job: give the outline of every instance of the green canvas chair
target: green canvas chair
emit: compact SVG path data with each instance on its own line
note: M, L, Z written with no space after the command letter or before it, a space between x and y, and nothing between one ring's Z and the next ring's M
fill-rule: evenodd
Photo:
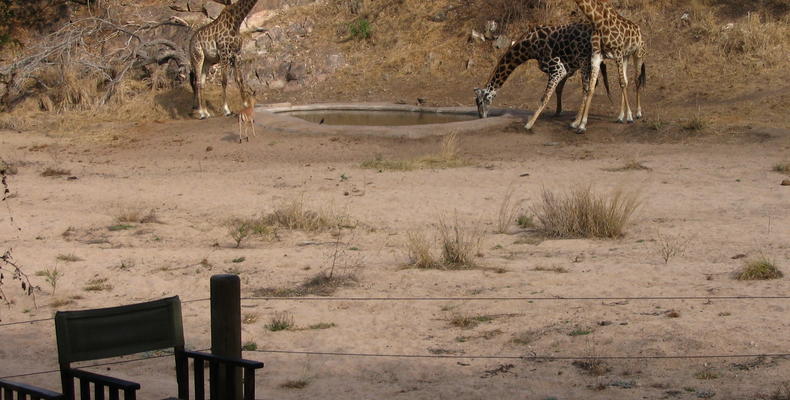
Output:
M121 392L126 400L135 400L140 384L77 369L72 367L71 363L126 355L148 351L173 348L179 399L189 399L189 382L188 359L192 358L194 369L194 399L205 400L204 365L209 364L210 400L231 399L237 398L236 387L231 384L223 394L218 392L217 383L221 370L232 383L238 370L243 369L244 378L243 399L253 400L255 395L255 370L264 367L262 362L222 357L206 353L185 350L179 297L175 296L150 302L91 310L58 312L55 317L56 333L63 395L66 400L75 400L75 380L79 381L80 400L105 400L105 387L111 400L119 400ZM59 397L39 397L46 400L55 399Z

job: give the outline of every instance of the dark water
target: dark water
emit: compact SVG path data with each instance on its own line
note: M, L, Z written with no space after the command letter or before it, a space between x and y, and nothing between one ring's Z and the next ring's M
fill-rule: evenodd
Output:
M323 120L323 124L330 125L350 125L373 126L401 126L431 124L437 124L473 120L479 118L475 115L447 113L423 112L397 111L363 111L328 110L324 111L295 111L283 112L283 114L302 119L314 123L319 123Z

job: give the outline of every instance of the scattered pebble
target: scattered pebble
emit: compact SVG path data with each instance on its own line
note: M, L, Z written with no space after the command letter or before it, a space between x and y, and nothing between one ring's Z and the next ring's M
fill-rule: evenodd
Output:
M781 183L782 186L790 186L790 179L784 179Z
M209 152L213 150L213 147L211 146L207 146L205 150L207 152Z

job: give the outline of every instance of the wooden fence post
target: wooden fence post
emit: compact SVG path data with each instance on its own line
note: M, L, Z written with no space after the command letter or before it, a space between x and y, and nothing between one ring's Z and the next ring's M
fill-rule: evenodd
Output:
M234 358L241 358L241 313L240 280L238 275L228 274L221 274L210 277L211 315L211 348L212 354ZM241 372L239 368L235 374L230 374L236 382L226 382L225 371L220 371L217 383L221 399L240 400L242 392ZM226 393L235 393L235 399L230 399Z

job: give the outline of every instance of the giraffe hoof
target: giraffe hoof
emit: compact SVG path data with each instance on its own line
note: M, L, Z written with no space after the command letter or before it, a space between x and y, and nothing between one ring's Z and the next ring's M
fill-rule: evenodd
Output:
M637 114L636 117L637 121L638 120L642 119L642 114Z
M576 134L585 134L586 130L587 129L581 128L577 128L575 131Z
M627 120L628 125L629 124L633 124L635 121L632 119L628 119L630 120Z

